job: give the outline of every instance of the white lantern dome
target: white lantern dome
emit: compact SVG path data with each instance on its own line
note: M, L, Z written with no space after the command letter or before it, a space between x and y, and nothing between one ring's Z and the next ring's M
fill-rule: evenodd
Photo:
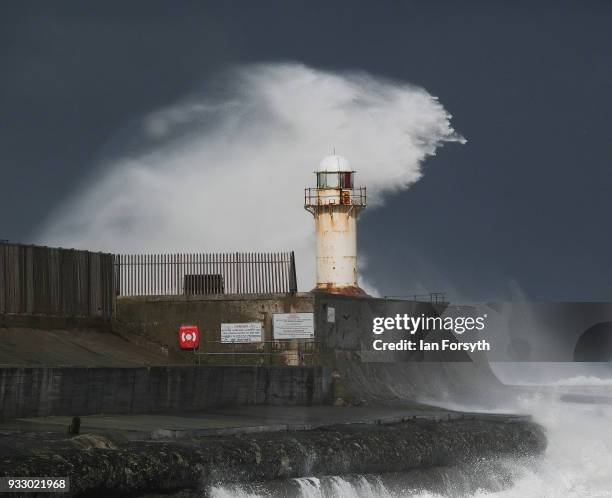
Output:
M325 157L320 163L317 172L348 172L352 171L349 162L347 158L343 156L333 154Z

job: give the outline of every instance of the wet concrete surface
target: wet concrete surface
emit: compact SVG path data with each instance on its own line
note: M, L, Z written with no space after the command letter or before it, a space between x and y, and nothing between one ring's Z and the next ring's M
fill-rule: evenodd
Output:
M192 358L185 355L182 357L170 356L161 349L160 345L149 342L143 336L132 333L122 333L84 328L72 329L40 329L34 328L0 327L0 368L25 367L121 367L125 368L155 365L166 365L170 363L191 362Z
M339 425L384 424L399 423L414 419L437 420L469 419L488 420L523 420L529 418L517 415L480 413L474 412L458 412L426 405L415 404L401 407L375 406L345 407L322 406L308 407L249 406L220 408L203 412L178 414L104 415L81 416L81 434L113 432L119 433L131 439L144 439L189 438L206 436L248 433L310 430ZM9 435L18 432L42 432L66 434L72 417L64 416L51 416L15 419L0 423L0 434Z

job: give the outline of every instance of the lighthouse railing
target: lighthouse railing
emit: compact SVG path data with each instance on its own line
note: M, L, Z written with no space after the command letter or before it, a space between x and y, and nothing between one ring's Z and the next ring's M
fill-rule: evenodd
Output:
M366 187L359 187L351 189L337 188L319 188L307 187L305 191L304 206L311 207L333 205L347 205L352 206L365 207L367 203Z

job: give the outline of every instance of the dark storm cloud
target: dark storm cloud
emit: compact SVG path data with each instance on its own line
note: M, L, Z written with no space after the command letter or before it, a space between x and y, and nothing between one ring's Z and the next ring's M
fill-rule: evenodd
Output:
M356 69L420 85L439 98L454 116L454 126L471 141L464 147L446 147L426 163L424 179L406 192L388 200L387 208L366 214L361 223L360 245L368 256L368 276L386 294L403 294L417 284L427 290L451 290L472 300L507 296L509 282L515 282L528 296L537 299L608 299L612 293L612 276L608 260L612 245L607 219L612 207L610 159L612 151L608 121L611 109L612 40L609 28L612 6L609 2L470 2L394 2L370 4L294 2L262 3L105 2L93 7L80 2L2 4L0 43L0 238L31 241L48 209L86 185L100 160L115 152L117 132L145 114L163 107L200 88L218 69L234 63L292 60L331 70ZM120 143L123 153L140 144Z

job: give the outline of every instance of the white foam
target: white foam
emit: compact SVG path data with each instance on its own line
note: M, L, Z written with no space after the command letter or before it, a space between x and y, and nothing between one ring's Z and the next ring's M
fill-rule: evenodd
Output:
M333 150L348 157L357 173L357 183L368 187L369 210L382 203L384 195L409 187L422 176L422 162L446 141L465 142L450 126L450 116L438 100L423 89L359 73L341 74L317 70L298 64L262 64L236 68L223 78L218 90L184 100L142 118L139 126L121 133L122 141L138 145L111 159L102 156L97 174L84 189L50 215L37 242L46 245L118 252L265 251L296 250L299 289L310 290L314 284L314 224L303 208L304 188L315 185L314 171L322 158Z

